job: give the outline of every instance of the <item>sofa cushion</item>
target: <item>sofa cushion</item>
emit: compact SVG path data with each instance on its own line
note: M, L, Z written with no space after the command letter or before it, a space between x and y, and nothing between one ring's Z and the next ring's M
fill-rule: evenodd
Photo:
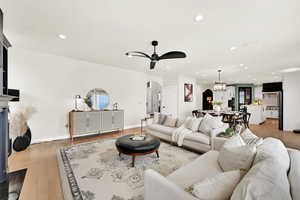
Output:
M166 126L171 127L175 127L176 125L177 119L170 116L167 116L165 120L163 125Z
M251 145L255 145L257 146L263 143L263 138L260 138L258 137L254 134L253 134L251 130L247 128L247 129L244 130L241 134L241 136L245 143Z
M207 135L197 132L193 132L190 134L185 135L184 140L188 140L190 141L197 142L209 145L210 143L210 139Z
M232 195L232 200L238 200L242 199L253 200L259 199L268 200L282 200L280 199L291 200L289 181L288 182L287 172L289 165L289 157L287 151L282 142L274 138L266 138L262 144L257 147L257 153L252 167L238 185Z
M152 124L147 126L148 129L164 133L165 134L172 135L172 133L176 128L164 126L159 124Z
M296 150L289 150L290 159L291 161L290 168L289 172L288 177L290 184L291 193L292 199L299 200L300 200L300 189L299 191L300 183L300 151Z
M217 174L222 173L222 169L219 167L217 159L218 157L219 152L217 151L210 151L206 153L198 157L198 158L170 174L167 178L168 179L184 189L192 185L201 181L210 176L213 176Z
M212 177L209 177L199 183L193 185L192 188L193 188L192 193L193 195L202 200L229 200L235 188L239 182L242 176L240 170L234 170L236 171L231 171L218 174Z

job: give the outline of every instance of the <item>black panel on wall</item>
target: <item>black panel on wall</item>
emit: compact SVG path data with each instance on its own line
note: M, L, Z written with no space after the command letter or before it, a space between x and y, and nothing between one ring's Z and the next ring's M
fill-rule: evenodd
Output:
M277 92L282 91L283 85L282 87L282 82L274 82L272 83L264 83L263 86L263 92Z

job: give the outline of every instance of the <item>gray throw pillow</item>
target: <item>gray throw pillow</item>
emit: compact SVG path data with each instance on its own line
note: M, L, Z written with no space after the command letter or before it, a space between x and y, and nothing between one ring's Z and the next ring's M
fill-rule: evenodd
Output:
M177 122L177 119L170 116L167 116L165 120L163 125L166 126L171 127L175 127Z

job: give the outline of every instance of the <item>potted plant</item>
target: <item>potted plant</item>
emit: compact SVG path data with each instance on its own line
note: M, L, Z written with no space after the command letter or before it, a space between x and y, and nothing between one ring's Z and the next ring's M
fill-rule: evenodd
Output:
M220 101L215 101L213 102L214 108L214 109L216 112L220 112L221 110L221 105L224 103Z

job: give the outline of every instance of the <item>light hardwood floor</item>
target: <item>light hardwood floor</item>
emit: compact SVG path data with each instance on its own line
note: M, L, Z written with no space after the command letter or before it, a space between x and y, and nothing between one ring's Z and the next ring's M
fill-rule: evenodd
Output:
M71 140L63 140L31 145L28 149L22 152L14 153L9 159L9 167L10 171L13 171L25 168L28 169L21 195L21 200L63 200L62 189L61 191L60 180L56 155L57 150L62 147L72 145ZM264 137L273 137L281 139L288 147L296 148L300 150L300 136L291 132L287 132L279 131L277 127L277 122L273 120L268 120L265 124L257 126L252 125L250 129L259 136ZM141 130L138 128L134 129L125 130L124 133L116 132L99 136L93 136L86 138L75 139L74 144L82 143L116 137L120 136L122 134L136 133Z
M58 141L48 142L37 144L32 144L29 148L22 152L14 153L10 156L9 161L9 171L15 171L21 169L28 168L23 186L20 198L22 200L63 200L63 194L61 188L60 182L60 178L56 156L56 153L59 148L76 144L93 141L100 140L108 138L112 138L131 133L136 133L141 130L137 128L133 129L124 130L124 132L117 132L94 136L77 139L75 139L73 143L69 140Z
M278 128L278 120L276 120L268 119L264 124L260 125L251 125L250 128L254 133L260 137L264 137L262 138L268 137L272 137L280 139L287 147L294 148L300 150L300 134L296 134L292 132L286 131L280 131Z

